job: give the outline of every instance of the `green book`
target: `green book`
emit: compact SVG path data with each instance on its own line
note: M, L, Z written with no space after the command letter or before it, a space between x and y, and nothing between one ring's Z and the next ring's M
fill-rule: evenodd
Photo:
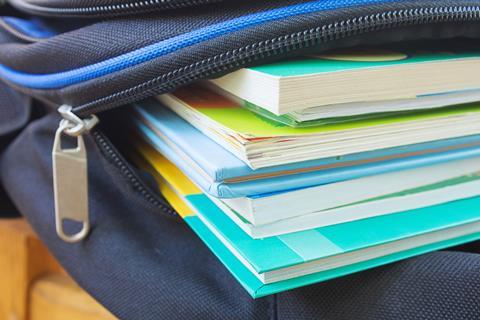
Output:
M161 105L151 107L153 113L155 108L167 107L189 123L254 169L278 165L345 155L452 138L480 134L480 103L453 106L385 116L312 126L304 128L294 128L268 119L243 107L237 102L221 95L210 88L195 84L156 97Z
M448 50L438 49L404 48L399 47L390 49L368 48L351 49L297 58L267 65L245 68L210 81L216 87L246 102L247 106L254 110L260 108L274 115L286 115L276 120L295 126L302 126L303 122L319 119L326 119L330 123L336 118L345 118L367 114L425 109L480 100L480 79L477 75L480 70L480 47L460 48Z

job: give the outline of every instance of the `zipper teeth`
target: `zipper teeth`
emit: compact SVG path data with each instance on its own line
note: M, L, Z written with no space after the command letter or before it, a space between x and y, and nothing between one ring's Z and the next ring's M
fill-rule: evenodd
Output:
M144 185L138 177L137 175L126 163L111 146L107 139L97 129L91 132L95 140L101 149L106 155L111 162L119 169L124 177L127 178L133 188L137 191L151 204L160 209L162 213L166 214L170 216L178 216L177 212L167 204L159 200L157 195L155 194L146 187Z
M204 4L209 4L214 2L218 2L221 0L186 0L182 1L174 0L151 0L135 1L123 3L103 5L88 7L60 8L56 7L44 7L28 3L28 0L11 0L14 4L29 11L40 13L56 15L97 15L104 14L111 15L133 13L156 9L175 9Z
M423 24L465 20L480 20L480 6L449 6L444 7L409 9L390 11L358 17L333 23L315 28L268 40L259 42L220 54L172 71L143 83L108 96L74 108L74 112L80 116L84 116L114 108L119 105L134 102L185 84L217 74L240 68L261 59L304 48L312 47L326 42L361 34L398 27Z

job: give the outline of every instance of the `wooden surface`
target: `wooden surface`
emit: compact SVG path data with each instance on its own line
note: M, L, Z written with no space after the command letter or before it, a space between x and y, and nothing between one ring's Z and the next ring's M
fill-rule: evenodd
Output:
M45 276L34 282L30 292L30 320L42 320L47 319L44 315L48 315L48 320L62 320L66 319L71 320L94 319L116 319L108 311L99 305L92 297L87 294L71 279L63 275L54 274Z
M116 319L111 314L84 291L66 274L48 251L29 226L23 219L0 219L0 320L45 320L70 319L74 320L81 319Z

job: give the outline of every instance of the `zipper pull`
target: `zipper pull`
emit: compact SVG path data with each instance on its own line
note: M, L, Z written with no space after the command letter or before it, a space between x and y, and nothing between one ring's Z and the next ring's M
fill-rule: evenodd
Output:
M87 153L82 135L92 129L99 121L95 115L92 115L88 118L82 119L73 113L71 106L63 105L57 110L63 117L56 132L52 151L53 173L55 212L56 231L59 237L66 242L73 243L83 240L88 234L90 230L88 203L88 183L87 160ZM82 228L79 232L72 234L65 233L63 225L65 220L72 220L82 224ZM63 149L61 141L64 134L75 137L77 145L75 148Z

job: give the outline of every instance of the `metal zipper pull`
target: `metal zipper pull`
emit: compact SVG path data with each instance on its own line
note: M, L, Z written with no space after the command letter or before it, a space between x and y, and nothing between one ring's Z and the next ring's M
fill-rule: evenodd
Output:
M54 194L56 231L59 237L66 242L74 243L82 240L88 235L90 228L88 204L88 183L87 160L87 154L82 134L93 128L99 121L97 117L93 115L86 119L81 119L72 112L72 107L63 104L58 110L63 117L56 132L52 151ZM72 220L82 224L82 228L79 232L72 234L67 234L64 230L64 220ZM75 137L77 145L75 148L63 149L61 141L64 134Z

